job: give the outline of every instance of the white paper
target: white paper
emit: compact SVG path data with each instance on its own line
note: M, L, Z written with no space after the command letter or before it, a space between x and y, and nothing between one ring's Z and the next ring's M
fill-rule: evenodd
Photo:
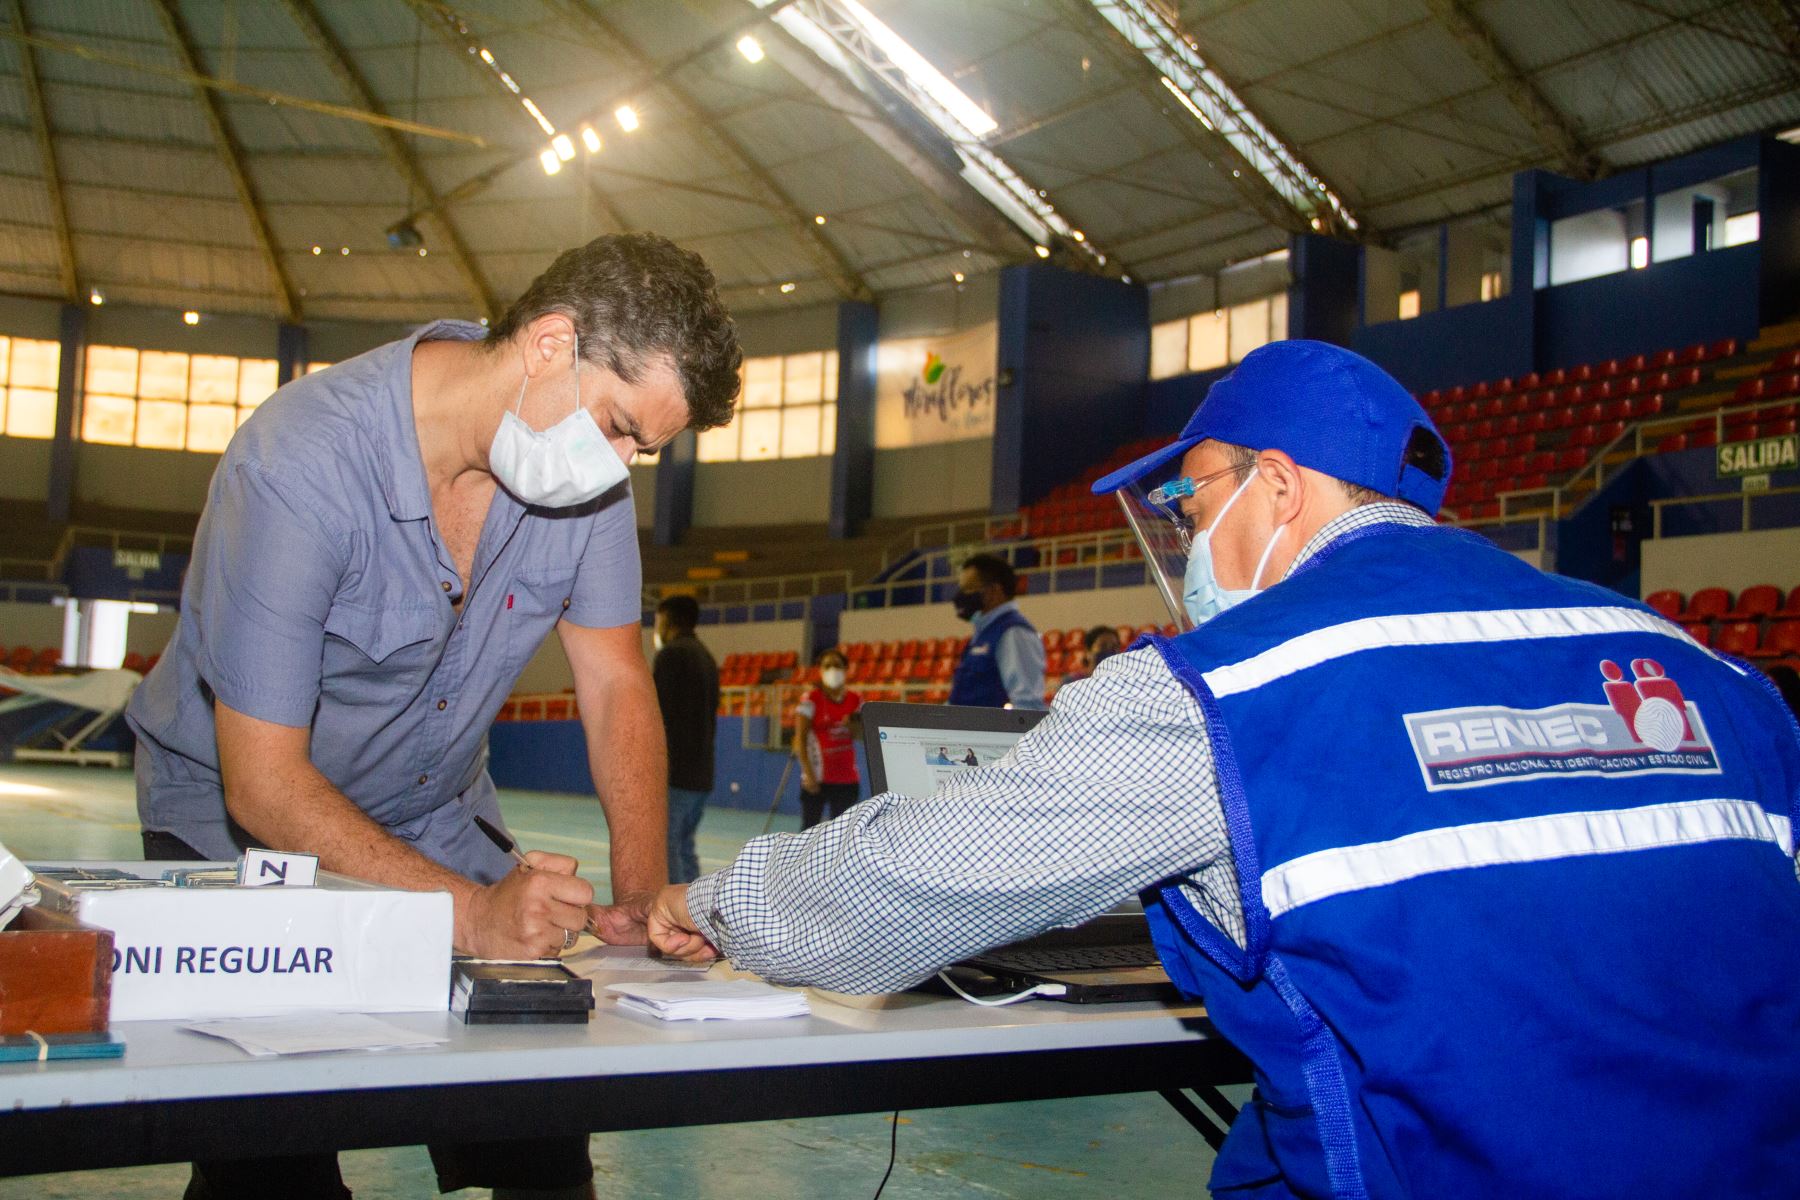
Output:
M810 1015L810 1007L804 993L779 989L754 980L697 981L613 984L606 989L619 995L618 1007L667 1020L761 1020Z
M283 886L292 887L310 887L315 885L319 867L318 856L301 853L285 853L252 848L246 851L239 864L239 885L246 887Z
M240 1018L185 1025L185 1030L229 1041L253 1056L299 1055L356 1050L372 1051L428 1047L448 1041L446 1036L417 1033L362 1013L312 1013L287 1016Z
M578 953L562 956L561 963L576 974L586 978L605 973L616 972L667 973L673 972L704 973L710 969L711 963L689 964L674 959L653 957L646 946L598 944Z

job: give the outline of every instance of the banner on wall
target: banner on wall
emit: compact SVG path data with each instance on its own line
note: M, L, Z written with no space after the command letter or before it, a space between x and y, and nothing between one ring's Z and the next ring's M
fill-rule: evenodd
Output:
M885 449L991 437L994 429L997 352L997 324L993 322L940 337L882 341L877 347L876 447Z

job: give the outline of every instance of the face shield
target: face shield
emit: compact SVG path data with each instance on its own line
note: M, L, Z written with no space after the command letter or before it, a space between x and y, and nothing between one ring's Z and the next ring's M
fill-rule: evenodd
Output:
M1176 461L1167 470L1123 486L1114 494L1145 558L1148 575L1162 597L1176 627L1184 633L1194 626L1182 601L1185 574L1192 537L1190 525L1179 504L1183 497L1192 495L1194 482L1182 476Z

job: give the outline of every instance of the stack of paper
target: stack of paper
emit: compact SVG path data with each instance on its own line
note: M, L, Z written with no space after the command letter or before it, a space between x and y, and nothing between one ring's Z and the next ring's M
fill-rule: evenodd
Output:
M641 973L706 973L713 963L689 963L676 959L656 956L644 946L598 944L578 953L566 955L561 959L563 966L582 977L591 978L600 973L625 971Z
M358 1050L410 1049L434 1046L448 1040L446 1036L417 1033L367 1015L338 1013L308 1013L289 1016L226 1019L184 1026L189 1031L229 1041L253 1056L293 1055Z
M752 980L612 984L607 990L619 994L618 1007L668 1020L756 1020L810 1015L810 1009L804 993L783 990Z

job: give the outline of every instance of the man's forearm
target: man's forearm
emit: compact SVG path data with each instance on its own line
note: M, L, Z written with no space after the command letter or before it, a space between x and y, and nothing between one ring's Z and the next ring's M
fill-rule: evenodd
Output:
M421 891L450 891L460 923L470 895L479 887L473 881L431 860L370 818L308 762L256 771L252 778L238 779L228 765L224 772L226 806L231 818L269 848L317 855L324 869L390 887Z
M581 704L591 773L608 824L613 899L657 890L667 882L667 752L663 727L654 692L622 682L604 689L593 704L584 698Z

